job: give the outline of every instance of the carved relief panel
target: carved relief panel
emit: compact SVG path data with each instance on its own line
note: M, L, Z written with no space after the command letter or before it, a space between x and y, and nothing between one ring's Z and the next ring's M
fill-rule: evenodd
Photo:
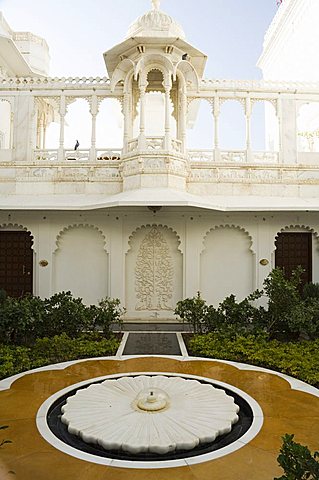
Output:
M174 308L171 304L173 285L173 265L169 247L167 241L155 225L145 237L141 244L139 249L135 271L135 286L137 301L136 310L170 310Z
M177 234L167 227L159 225L150 225L139 229L132 235L130 243L130 249L127 255L126 266L126 303L129 316L148 316L157 315L160 311L164 315L171 315L175 308L177 301L181 299L182 293L182 255L178 248L179 242Z

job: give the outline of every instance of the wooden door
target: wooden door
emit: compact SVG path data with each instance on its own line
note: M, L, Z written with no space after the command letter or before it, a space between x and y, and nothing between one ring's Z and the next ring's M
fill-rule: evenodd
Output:
M280 267L284 269L286 276L289 277L294 269L300 265L305 271L302 277L302 284L304 284L312 281L312 233L291 233L285 232L278 235L276 242L275 263L276 267Z
M20 297L28 293L33 293L33 260L32 239L30 233L21 231L0 231L0 288L5 290L9 296L16 297Z

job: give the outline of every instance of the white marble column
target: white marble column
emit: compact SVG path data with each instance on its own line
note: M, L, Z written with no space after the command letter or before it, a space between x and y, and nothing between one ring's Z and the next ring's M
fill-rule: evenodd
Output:
M140 101L140 129L138 142L138 146L139 150L145 150L146 148L145 124L145 106L146 100L145 98L146 94L147 82L145 81L140 81L139 85Z
M252 105L251 100L248 96L245 100L245 106L246 126L246 159L248 162L252 161L251 139L251 121Z
M90 161L95 163L96 159L96 120L98 112L98 102L97 97L96 95L92 95L90 103L90 112L92 117L91 132L91 140L90 157Z
M66 105L66 99L64 95L61 95L60 100L60 133L59 146L58 157L59 161L64 161L64 133L65 125Z
M123 105L123 111L122 111L124 119L124 123L123 142L123 152L124 154L128 152L128 144L130 137L129 138L130 123L131 119L130 118L130 95L126 92L125 94L124 92Z
M278 119L278 157L279 163L283 163L282 145L283 147L282 134L283 136L282 127L282 104L281 99L278 99L277 102L276 114Z
M178 120L180 136L180 139L182 143L182 153L184 154L186 153L187 145L187 134L186 130L187 124L186 126L187 110L187 96L183 89L181 89L179 93L179 98L180 104Z
M220 106L220 102L219 97L215 96L214 99L213 111L214 119L214 158L217 163L220 159L219 137L219 124Z
M170 109L171 105L170 96L171 88L171 84L165 84L164 89L165 87L165 135L164 146L165 150L171 150L171 135L170 122L171 118Z
M9 145L9 149L12 149L13 147L13 138L14 120L14 114L11 110L10 115L10 132ZM12 106L10 103L10 107L12 110Z

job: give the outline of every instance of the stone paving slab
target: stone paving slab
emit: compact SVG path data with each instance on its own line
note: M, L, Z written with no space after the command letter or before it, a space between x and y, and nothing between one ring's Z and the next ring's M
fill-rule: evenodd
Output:
M177 337L175 333L147 333L142 332L138 333L129 333L127 341L122 355L148 355L152 354L157 355L181 355L181 351L178 342Z

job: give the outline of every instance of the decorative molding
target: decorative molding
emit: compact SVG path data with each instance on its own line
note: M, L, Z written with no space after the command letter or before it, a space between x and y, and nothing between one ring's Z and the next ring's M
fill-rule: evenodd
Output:
M24 231L30 234L32 240L32 244L31 246L33 251L36 252L35 245L35 238L33 234L31 229L22 224L9 222L5 222L0 224L0 231L7 231L5 230L12 231Z
M93 229L99 233L100 233L103 238L104 245L104 249L106 253L109 253L109 251L107 243L107 238L102 229L93 224L86 223L82 223L78 222L80 223L72 223L60 230L56 238L55 243L55 247L56 247L53 252L54 254L59 248L59 243L61 238L67 231L72 229L81 227Z
M126 249L124 250L124 254L127 255L131 249L132 245L132 241L134 238L135 234L144 229L156 227L166 229L173 233L176 237L178 241L178 245L177 248L179 252L183 255L184 253L184 245L182 241L180 236L174 228L167 225L168 224L156 223L149 223L140 226L135 229L128 238L127 244L126 245Z
M240 231L244 233L248 237L250 241L250 245L249 250L250 250L252 254L256 254L255 250L254 249L254 243L253 238L245 227L239 225L227 223L223 224L216 225L208 230L205 234L202 241L202 248L200 252L200 255L205 251L206 247L205 243L207 238L209 234L215 230L220 229L227 229L227 228L231 229L235 229Z
M273 245L273 249L272 253L274 253L276 249L276 241L278 237L279 234L282 233L288 232L292 230L299 230L301 234L302 232L307 233L312 233L317 240L319 240L319 229L313 228L308 225L302 224L291 224L289 225L284 226L286 227L281 228L279 232L277 232L274 238Z

